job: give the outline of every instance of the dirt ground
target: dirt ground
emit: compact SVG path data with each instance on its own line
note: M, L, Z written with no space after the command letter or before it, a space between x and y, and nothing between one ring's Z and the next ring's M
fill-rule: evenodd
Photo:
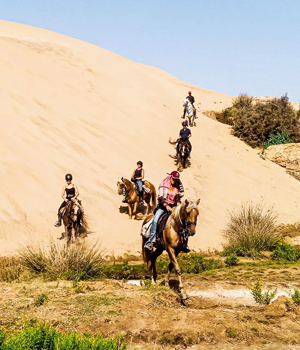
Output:
M245 267L238 266L205 272L199 275L184 276L184 282L189 298L183 306L176 292L177 283L176 276L172 277L171 286L155 285L140 286L138 281L125 282L110 280L91 282L81 282L77 286L65 281L55 282L46 282L36 279L19 282L0 284L1 300L0 298L1 326L10 329L17 329L27 320L44 321L63 331L70 330L94 334L99 332L104 336L110 337L123 332L129 342L128 349L156 350L163 349L281 349L300 349L300 307L295 306L287 294L294 288L300 289L300 265L294 265L265 267L261 266ZM260 278L265 289L273 290L277 288L279 297L268 306L256 305L245 284L253 285ZM50 298L38 307L35 303L42 292Z

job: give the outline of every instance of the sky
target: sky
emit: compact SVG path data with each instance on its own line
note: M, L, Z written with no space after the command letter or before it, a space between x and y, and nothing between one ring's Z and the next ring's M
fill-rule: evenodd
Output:
M189 83L216 91L232 95L243 93L258 96L271 96L280 97L287 92L291 101L300 102L300 46L299 42L300 24L299 16L300 10L300 1L293 0L121 0L0 0L0 19L26 24L54 31L92 43L135 61L160 68Z

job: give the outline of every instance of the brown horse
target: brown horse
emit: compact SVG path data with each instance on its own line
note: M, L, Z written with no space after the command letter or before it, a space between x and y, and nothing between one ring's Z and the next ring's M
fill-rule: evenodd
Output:
M187 163L187 159L189 158L191 151L190 147L186 141L181 141L177 149L177 145L176 147L176 157L178 169L178 171L182 171L185 167L186 168ZM171 139L169 139L169 143L173 145L176 145L178 141L171 141Z
M161 255L164 250L166 250L169 256L170 260L167 277L167 282L169 282L171 272L174 266L178 276L179 284L179 290L183 299L186 299L187 297L183 290L183 286L181 276L181 270L177 260L177 256L181 252L184 242L184 237L179 233L183 230L187 231L188 236L193 236L196 232L196 225L199 212L197 207L200 202L200 198L196 202L187 200L178 206L172 209L172 212L167 221L162 235L163 244L155 244L156 250L150 251L143 247L148 239L143 236L142 242L143 256L144 260L147 264L148 270L153 272L153 282L155 283L157 278L156 263L156 259ZM144 220L143 225L150 221L153 216L152 214Z
M88 230L89 226L85 217L84 211L80 200L77 199L75 202L69 201L67 205L63 214L62 219L64 225L65 231L65 237L67 240L68 245L70 242L75 243L76 243L78 237L79 225L79 221L81 216L81 221L85 230Z
M129 218L132 219L132 215L136 215L137 208L139 201L139 197L137 194L134 184L130 181L122 177L118 179L117 183L118 189L118 195L124 195L128 205ZM154 185L149 182L150 181L145 181L144 184L149 190L149 192L144 194L143 198L147 204L146 215L153 211L156 206L156 191ZM152 198L152 207L149 205ZM132 204L134 207L132 212Z

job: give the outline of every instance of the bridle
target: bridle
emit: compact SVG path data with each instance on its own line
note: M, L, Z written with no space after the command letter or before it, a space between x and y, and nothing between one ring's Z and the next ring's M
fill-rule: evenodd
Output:
M190 236L190 228L188 228L192 225L195 225L196 227L197 221L197 217L196 220L193 222L185 220L187 219L182 220L181 217L180 213L180 209L178 210L178 214L180 225L181 225L180 232L182 235L186 235Z

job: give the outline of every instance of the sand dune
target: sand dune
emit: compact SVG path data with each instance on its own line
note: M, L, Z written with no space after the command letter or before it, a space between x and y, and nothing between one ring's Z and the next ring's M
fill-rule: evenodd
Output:
M198 110L220 110L230 105L232 97L187 84L159 69L136 63L93 45L55 33L32 27L0 21L0 73L1 125L0 134L1 150L0 177L1 183L0 204L0 253L15 251L19 244L32 239L47 240L49 236L58 237L62 230L53 227L57 209L61 201L60 195L65 173L71 172L78 187L87 213L91 220L92 232L87 239L92 241L100 238L110 253L119 254L129 251L135 253L140 250L140 221L129 220L127 215L119 211L122 198L117 195L116 181L119 176L130 177L137 160L143 160L147 179L157 185L169 171L174 169L173 160L168 156L175 151L168 143L169 137L176 138L180 128L183 100L188 90L192 90L197 102ZM200 214L196 236L191 239L191 248L204 249L220 246L222 230L227 217L227 211L240 206L241 202L248 200L259 201L263 199L267 205L274 205L280 220L289 222L298 220L298 205L300 205L299 182L285 174L284 170L271 162L260 159L255 151L231 135L228 127L199 114L198 126L192 130L193 155L191 167L182 173L182 180L186 188L187 197L201 197Z

